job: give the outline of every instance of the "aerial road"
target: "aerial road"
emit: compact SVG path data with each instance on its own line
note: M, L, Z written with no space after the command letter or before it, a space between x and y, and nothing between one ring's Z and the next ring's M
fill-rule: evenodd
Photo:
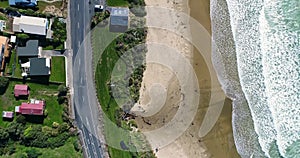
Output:
M99 116L99 111L94 86L92 64L91 66L92 61L91 54L92 56L92 51L89 32L90 32L90 20L94 13L93 9L95 4L94 0L90 2L83 0L70 0L70 18L70 42L72 51L73 73L73 91L74 95L73 100L74 107L75 121L77 126L81 132L83 143L83 148L85 156L93 158L100 158L105 157L102 147L99 137L99 132L98 127L100 127Z

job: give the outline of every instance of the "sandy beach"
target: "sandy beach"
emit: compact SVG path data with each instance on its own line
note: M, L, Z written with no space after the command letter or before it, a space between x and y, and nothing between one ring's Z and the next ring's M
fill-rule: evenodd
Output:
M150 143L158 158L204 158L208 157L225 158L232 158L239 157L236 151L233 140L231 124L231 100L226 100L222 113L214 127L205 137L199 138L198 133L199 129L209 104L211 83L211 77L203 58L197 50L186 39L179 35L166 30L155 28L149 28L147 38L148 48L148 52L159 51L150 43L157 43L165 45L173 49L167 49L163 51L170 51L175 50L183 55L192 65L197 76L200 90L199 105L193 121L181 136L168 145L158 148L155 143ZM139 103L133 108L133 112L139 114L139 110L149 115L142 117L136 117L136 121L140 130L146 132L162 127L172 119L178 111L182 97L180 83L175 73L164 65L149 63L146 67L140 92L140 96ZM153 6L162 7L184 12L197 20L210 32L209 0L145 0L147 6ZM172 16L168 19L170 23L175 22L174 25L179 31L189 31L189 21L185 18L178 16ZM149 92L151 87L159 82L160 86L157 90L159 95L154 96ZM148 103L155 97L162 97L163 102L162 106L158 106L161 102L158 101L153 104ZM148 13L146 19L153 18L153 15ZM146 61L150 59L147 54Z

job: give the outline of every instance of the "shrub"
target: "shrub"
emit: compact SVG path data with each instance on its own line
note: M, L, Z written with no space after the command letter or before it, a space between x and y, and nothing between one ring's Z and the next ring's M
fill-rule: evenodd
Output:
M59 127L59 123L55 122L53 122L52 125L53 128L58 128Z
M9 79L5 77L0 77L0 94L4 94L8 85L9 81Z
M26 122L26 118L22 115L18 115L16 118L16 122L18 123L25 124Z
M28 149L25 151L27 155L28 158L37 158L41 155L43 154L41 153L35 149L31 148L33 149Z

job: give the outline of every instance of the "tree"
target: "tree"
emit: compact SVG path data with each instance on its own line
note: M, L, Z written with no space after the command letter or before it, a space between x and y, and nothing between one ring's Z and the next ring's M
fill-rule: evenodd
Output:
M28 35L24 33L20 33L22 34L18 34L16 35L18 39L23 40L21 41L25 41L30 38L29 35Z
M38 150L31 148L33 149L29 149L25 151L28 157L29 158L38 158L41 154L41 153L37 151Z
M9 81L9 79L5 77L0 77L0 94L4 94L8 85Z
M26 123L26 119L25 116L21 115L18 115L16 118L16 122L18 123L25 124Z
M68 91L68 87L64 86L65 85L60 85L58 88L59 93L58 96L66 96L66 95Z

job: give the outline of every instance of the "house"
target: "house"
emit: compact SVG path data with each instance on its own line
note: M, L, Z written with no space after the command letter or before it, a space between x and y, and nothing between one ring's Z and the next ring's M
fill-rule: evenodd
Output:
M31 40L27 41L27 42L25 47L17 47L17 56L20 58L25 58L38 57L39 52L38 47L38 40Z
M1 48L0 52L0 56L1 70L3 73L5 66L6 60L9 58L10 54L10 50L11 46L9 44L9 38L8 38L4 36L0 36L0 48Z
M14 117L14 112L10 111L3 111L2 114L3 119L4 118L11 119Z
M29 87L26 85L16 84L14 88L14 95L15 97L24 96L28 96L29 94Z
M118 7L112 7L110 11L110 20L109 31L112 32L124 32L128 29L129 23L129 10L128 8Z
M18 113L22 114L23 115L43 115L44 113L45 105L45 101L31 99L31 102L29 103L21 103L21 105L20 106L16 106L15 108L15 112Z
M32 34L46 36L48 27L48 21L46 18L42 18L29 16L23 16L23 15L20 17L14 17L13 24L13 32L20 32Z
M49 76L50 74L50 59L48 58L30 58L29 61L30 62L29 73L28 75L31 76Z
M37 0L9 0L9 5L12 6L29 7L33 7L37 6Z

